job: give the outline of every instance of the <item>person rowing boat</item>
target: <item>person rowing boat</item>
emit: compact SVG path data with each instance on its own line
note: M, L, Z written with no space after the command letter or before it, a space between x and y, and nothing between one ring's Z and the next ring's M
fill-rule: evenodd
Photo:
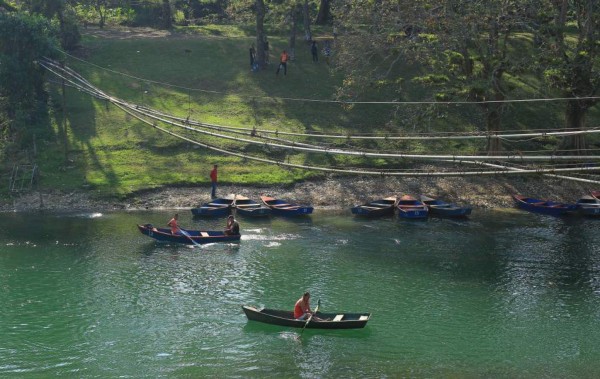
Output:
M297 320L306 320L312 316L312 319L316 321L323 321L314 315L310 307L310 294L307 290L303 295L295 304L294 309L294 318Z

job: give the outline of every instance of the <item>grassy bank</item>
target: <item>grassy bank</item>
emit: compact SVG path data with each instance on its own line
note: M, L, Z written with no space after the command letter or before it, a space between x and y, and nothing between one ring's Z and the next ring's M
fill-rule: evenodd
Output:
M279 52L288 46L287 36L270 34L270 66L264 71L256 73L250 71L248 50L254 39L249 28L230 26L209 26L166 33L151 30L123 31L87 30L80 50L65 62L106 93L133 103L185 118L214 124L281 131L337 133L341 134L422 132L477 131L486 129L476 105L455 106L447 105L355 105L289 100L283 98L332 100L343 78L321 59L319 63L312 63L309 46L298 36L295 60L288 65L288 76L274 75ZM51 85L50 90L57 111L49 122L54 142L39 147L36 159L40 167L40 189L58 189L63 191L86 189L99 196L126 197L137 191L165 186L191 186L208 184L208 172L214 163L220 164L220 183L253 186L290 183L324 177L320 172L290 169L217 153L167 135L125 113L121 109L71 88L66 88L64 121L60 85ZM288 152L187 132L187 137L221 148L260 157L300 164L344 167L349 166L408 167L411 163ZM559 127L562 109L554 105L521 104L512 106L505 116L505 123L513 130ZM454 153L472 153L483 149L482 143L400 143L385 141L377 143L366 142L353 145L364 149L419 152L444 151ZM431 98L430 90L405 82L399 92L401 100L422 100ZM399 94L380 93L375 82L359 100L390 100ZM530 83L516 83L523 98L539 95L541 84L532 79ZM321 45L331 36L317 29L314 34ZM351 147L346 140L331 142L331 147ZM408 76L418 67L402 66ZM62 132L63 124L67 129L66 148Z

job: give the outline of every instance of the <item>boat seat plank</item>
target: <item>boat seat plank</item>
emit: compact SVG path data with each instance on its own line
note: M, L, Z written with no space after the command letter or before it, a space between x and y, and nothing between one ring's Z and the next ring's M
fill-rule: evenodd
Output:
M360 316L359 321L364 321L368 320L369 317L365 315L361 315L363 316Z
M344 315L342 314L338 314L338 316L337 314L333 320L334 322L341 321L343 319Z
M209 237L209 234L206 232L200 232L201 236L204 237Z

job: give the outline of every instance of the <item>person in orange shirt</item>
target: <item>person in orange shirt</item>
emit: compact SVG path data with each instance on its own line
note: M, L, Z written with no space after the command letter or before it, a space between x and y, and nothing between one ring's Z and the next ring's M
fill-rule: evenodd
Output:
M296 301L294 308L294 318L297 320L306 320L313 315L313 318L312 319L316 321L322 321L324 320L314 316L313 312L310 307L310 292L305 292L301 298Z
M167 225L170 226L172 235L173 234L178 234L179 230L179 228L177 222L178 218L178 214L176 213L173 218L169 221Z
M275 74L278 75L281 68L283 68L284 72L284 75L287 75L287 61L289 60L289 56L285 50L282 51L280 58L280 63Z

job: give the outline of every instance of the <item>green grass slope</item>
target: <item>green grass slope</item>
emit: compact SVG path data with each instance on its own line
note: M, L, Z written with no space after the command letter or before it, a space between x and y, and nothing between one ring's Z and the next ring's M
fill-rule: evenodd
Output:
M323 62L312 63L309 47L298 35L295 60L288 64L288 76L275 75L279 53L287 46L287 37L270 37L271 51L269 69L256 73L250 71L248 49L254 40L241 28L228 28L213 27L209 30L177 32L167 35L132 35L122 32L102 36L91 32L86 34L76 58L68 57L65 63L106 93L126 101L192 120L237 127L297 132L316 132L345 134L374 133L378 134L423 131L473 131L485 128L476 106L454 107L367 105L344 106L340 104L289 100L283 98L332 100L343 78ZM69 190L83 188L94 190L99 195L124 197L136 191L163 186L185 186L207 184L209 171L216 162L220 168L220 182L252 185L294 182L323 175L318 171L306 171L262 163L215 152L165 134L127 114L115 106L71 88L66 89L66 120L63 120L61 87L53 84L50 91L56 108L52 125L56 142L39 147L37 160L41 173L39 185L43 189ZM243 144L198 133L186 132L170 127L172 131L209 145L254 156L307 165L399 167L407 163L289 152L258 145ZM540 124L558 123L561 110L556 107L537 108L533 104L509 110L506 122L513 129L527 129ZM427 152L450 148L465 152L474 152L483 146L453 142L443 146L423 143L404 144L387 142L354 144L363 149L396 151ZM431 93L406 81L403 85L403 100L431 98ZM534 85L515 82L524 97L534 97L538 90ZM380 93L375 85L369 89L370 100L389 99L391 94ZM68 145L66 154L61 127L66 124ZM331 144L336 147L350 147L342 140ZM415 68L405 67L408 76Z

